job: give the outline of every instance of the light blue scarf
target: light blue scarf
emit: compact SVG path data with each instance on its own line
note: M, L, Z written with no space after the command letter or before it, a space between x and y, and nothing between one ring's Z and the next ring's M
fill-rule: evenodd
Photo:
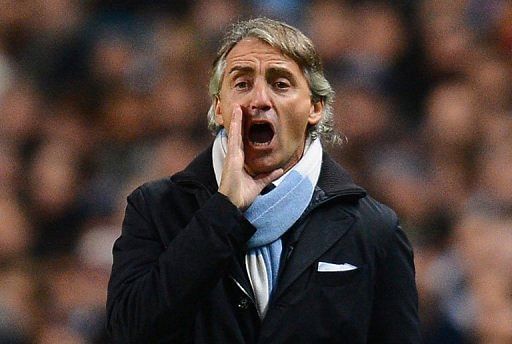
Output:
M322 159L322 147L320 141L307 139L305 153L299 162L284 175L273 183L276 187L268 193L258 196L244 214L247 219L257 230L248 242L249 250L245 258L247 270L255 296L260 317L264 318L273 289L276 287L282 248L281 237L299 218L310 203L314 189L319 177ZM212 152L214 172L219 186L222 173L222 169L227 150L227 139L225 131L221 130L215 139Z

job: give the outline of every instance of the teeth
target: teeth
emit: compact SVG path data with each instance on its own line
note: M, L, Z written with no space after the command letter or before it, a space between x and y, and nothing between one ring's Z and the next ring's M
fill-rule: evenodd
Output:
M262 142L264 143L256 142L252 142L251 141L252 145L257 146L266 146L270 144L270 142Z

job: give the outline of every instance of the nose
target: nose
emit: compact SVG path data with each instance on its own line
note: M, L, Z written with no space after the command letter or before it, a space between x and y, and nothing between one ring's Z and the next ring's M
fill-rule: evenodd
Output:
M267 111L271 109L272 106L271 99L269 95L267 85L265 81L261 80L257 80L253 87L253 92L251 92L250 106L251 110Z

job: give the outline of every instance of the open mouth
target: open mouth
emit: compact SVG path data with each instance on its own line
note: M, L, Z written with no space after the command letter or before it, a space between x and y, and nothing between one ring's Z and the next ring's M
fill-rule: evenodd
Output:
M271 124L267 122L260 122L251 124L249 128L247 137L251 144L258 146L264 146L270 144L274 136L274 130Z

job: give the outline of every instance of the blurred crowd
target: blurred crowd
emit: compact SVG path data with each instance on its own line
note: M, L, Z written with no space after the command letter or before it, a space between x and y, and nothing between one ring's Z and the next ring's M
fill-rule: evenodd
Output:
M327 149L374 197L396 209L414 247L425 344L459 343L512 344L512 2L508 0L394 0L385 1L255 0L138 1L134 0L1 0L0 5L0 343L109 343L104 330L106 288L111 266L111 247L119 233L127 194L141 183L176 173L213 140L206 128L207 88L210 67L224 30L232 21L262 15L286 21L300 28L313 39L324 62L325 73L337 92L335 111L337 129L348 138L345 144Z

